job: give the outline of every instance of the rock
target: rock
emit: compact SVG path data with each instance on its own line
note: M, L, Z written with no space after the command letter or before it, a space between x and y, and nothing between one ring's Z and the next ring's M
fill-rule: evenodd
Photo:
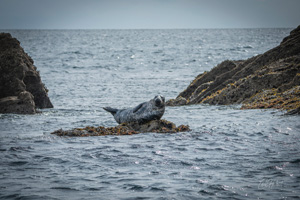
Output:
M119 125L115 127L112 127L106 128L102 126L96 127L88 126L84 128L76 128L71 130L67 130L65 131L61 129L58 130L51 133L60 136L80 137L93 136L116 135L131 135L135 134L148 132L163 133L173 133L190 131L189 126L185 125L181 125L177 127L176 126L175 124L166 120L154 120L144 124L134 123L135 122L129 123L124 123Z
M277 89L273 89L265 90L259 93L244 101L243 103L242 109L249 109L264 108L262 109L270 108L274 108L286 110L289 112L285 113L289 115L296 114L300 114L300 86L294 86L294 87L290 89L283 92L278 92L281 90Z
M53 106L47 94L47 90L41 80L39 73L36 68L33 64L34 63L31 57L26 54L21 46L19 41L11 36L9 33L0 33L0 112L4 113L33 114L37 112L36 108L52 108Z
M138 132L131 130L128 127L119 125L120 126L106 128L101 126L98 127L88 126L84 128L76 128L71 130L67 130L65 131L61 129L55 131L50 134L54 134L58 136L62 136L79 137L96 136L115 135L128 135L137 134Z
M154 120L144 124L134 123L136 122L125 124L124 125L128 127L132 130L139 132L147 132L166 133L172 133L181 132L190 131L189 126L183 125L176 127L177 126L173 123L166 120Z
M188 87L184 91L180 93L176 99L167 101L167 105L172 106L184 105L203 103L218 105L239 104L248 104L255 100L250 100L254 95L257 98L261 98L265 95L257 95L265 91L274 89L281 94L300 85L300 25L294 30L292 31L288 37L284 38L280 45L260 55L245 60L233 61L227 60L221 63L208 72L203 73L197 76ZM276 104L269 105L268 108L278 108L290 110L287 106L280 106L280 104L289 104L289 101L276 101ZM256 108L253 103L251 106L243 106L243 109ZM296 110L299 108L299 98L298 100L298 104L293 104L293 109ZM289 98L286 94L285 98Z
M11 96L3 98L0 99L0 113L9 113L28 114L32 114L36 112L35 107L35 103L34 103L32 94L26 91L19 93L19 95L17 96Z
M175 106L186 105L188 103L186 99L180 96L175 99L171 99L166 102L166 105L169 106Z

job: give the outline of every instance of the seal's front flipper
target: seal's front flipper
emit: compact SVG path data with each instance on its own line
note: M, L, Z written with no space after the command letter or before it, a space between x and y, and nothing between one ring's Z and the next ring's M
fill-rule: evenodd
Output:
M133 109L133 113L135 113L146 103L142 103L140 104Z
M115 115L118 110L118 109L113 108L109 107L103 107L103 109L107 111L108 112L109 112L114 115L114 113Z

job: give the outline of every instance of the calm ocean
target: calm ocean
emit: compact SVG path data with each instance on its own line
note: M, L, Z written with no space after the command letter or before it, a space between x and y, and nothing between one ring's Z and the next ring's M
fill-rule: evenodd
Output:
M281 111L273 110L239 110L240 105L224 106L199 105L176 107L167 107L163 118L173 122L177 125L188 124L193 131L176 134L164 134L146 133L129 136L112 136L77 138L60 137L49 134L55 130L89 126L113 126L117 125L112 116L101 108L107 106L119 108L135 106L160 94L168 99L176 97L198 74L209 70L225 59L246 59L277 46L292 29L201 29L197 30L1 30L1 32L9 32L20 41L23 48L33 59L49 92L54 109L43 109L41 114L30 115L0 114L0 199L300 199L300 116L283 116Z

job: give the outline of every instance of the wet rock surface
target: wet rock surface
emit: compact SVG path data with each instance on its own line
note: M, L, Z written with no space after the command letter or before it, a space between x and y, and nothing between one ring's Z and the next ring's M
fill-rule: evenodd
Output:
M289 111L285 114L300 114L300 86L296 86L284 92L278 92L281 90L275 89L265 90L244 101L244 103L242 107L242 109L247 109L260 108L264 109L269 108L274 108L287 110Z
M242 109L265 108L275 108L284 109L293 114L299 113L300 101L298 90L300 83L300 25L292 31L288 37L284 38L280 45L264 53L245 60L234 61L228 60L224 61L215 67L210 71L198 75L186 89L178 95L176 99L172 99L166 102L168 106L176 106L194 104L204 103L216 105L243 104ZM262 106L263 101L266 106ZM276 90L276 95L273 94Z
M177 127L176 126L175 124L166 120L154 120L144 124L134 123L136 122L130 123L124 123L119 125L115 127L108 127L108 128L101 126L98 127L88 126L84 128L77 128L70 130L64 130L60 129L53 132L50 134L54 134L58 136L82 137L93 136L117 135L131 135L141 133L151 132L160 133L170 133L185 132L190 131L190 129L188 125L181 125Z
M14 38L8 33L0 33L0 113L8 113L29 114L33 114L37 112L36 108L52 108L53 106L47 94L47 90L48 91L42 82L39 73L34 65L34 62L30 56L25 53L18 40Z

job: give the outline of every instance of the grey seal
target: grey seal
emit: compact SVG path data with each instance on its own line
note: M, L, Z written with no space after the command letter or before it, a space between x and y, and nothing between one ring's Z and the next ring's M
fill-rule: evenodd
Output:
M144 123L154 120L159 120L163 115L165 111L165 98L162 96L158 95L154 97L154 98L147 102L142 103L137 106L133 108L122 109L118 109L109 107L104 107L103 109L111 113L114 117L114 118L119 124L124 123L133 122L137 122L141 124Z

